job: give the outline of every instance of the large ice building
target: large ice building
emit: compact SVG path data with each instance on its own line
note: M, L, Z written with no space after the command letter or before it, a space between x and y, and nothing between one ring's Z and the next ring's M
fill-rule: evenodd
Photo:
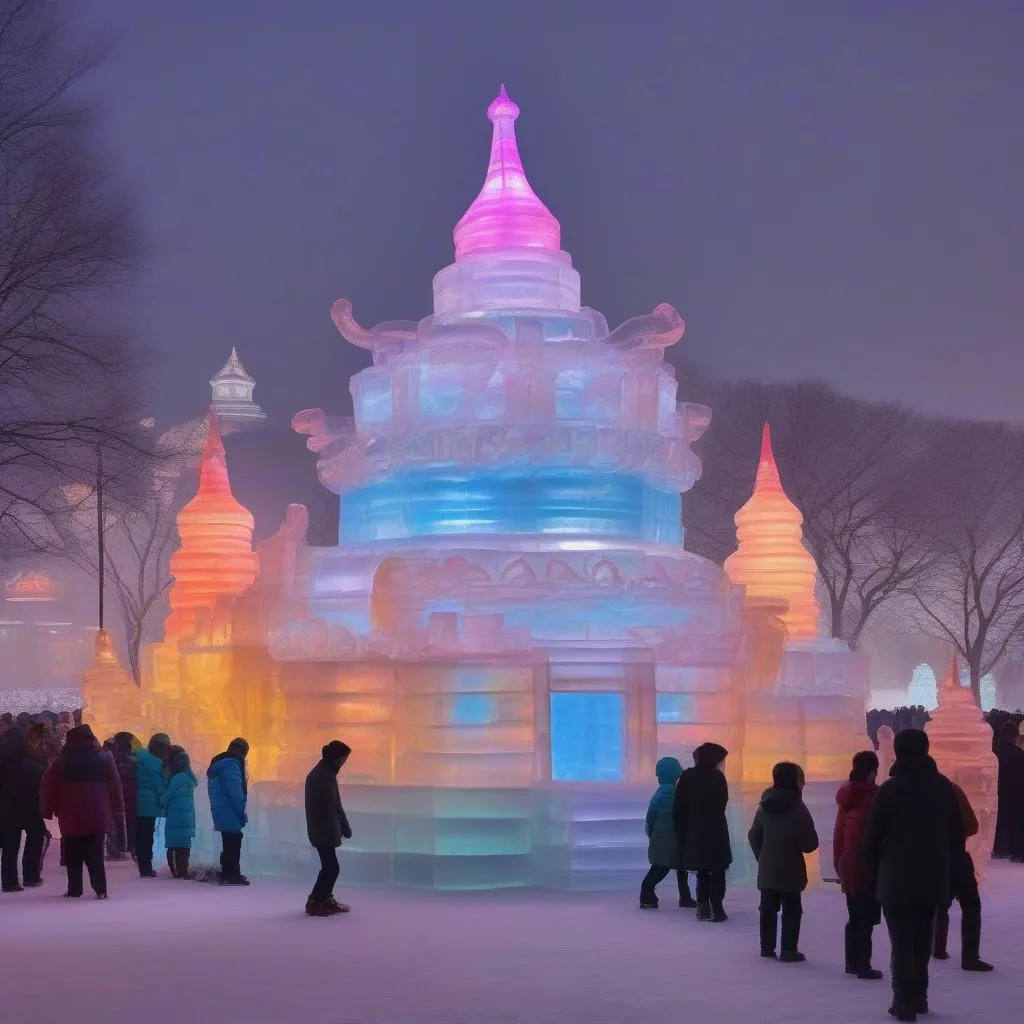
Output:
M309 861L301 810L301 781L324 742L338 735L353 747L345 793L357 836L346 852L346 877L443 887L545 884L574 887L634 885L647 860L643 818L659 755L687 758L695 745L712 738L729 748L729 777L741 780L749 692L773 686L782 666L789 595L735 585L719 567L685 550L680 505L701 470L691 446L709 424L709 410L678 401L677 378L664 353L683 336L683 320L668 304L610 330L602 314L581 304L580 277L562 246L560 224L529 186L515 141L518 108L503 89L487 110L494 131L483 188L454 229L455 261L434 277L434 310L422 320L360 327L347 300L336 302L332 318L346 340L369 351L373 365L351 378L352 420L306 410L293 423L317 454L321 481L341 498L338 545L314 549L305 541L306 510L292 505L279 533L240 557L259 577L244 594L221 579L218 544L225 506L241 522L218 451L207 450L203 480L216 478L218 501L196 499L183 535L192 597L184 618L176 604L166 643L153 649L143 701L155 725L169 720L199 762L238 732L254 744L250 856L274 865ZM737 799L737 835L746 833Z

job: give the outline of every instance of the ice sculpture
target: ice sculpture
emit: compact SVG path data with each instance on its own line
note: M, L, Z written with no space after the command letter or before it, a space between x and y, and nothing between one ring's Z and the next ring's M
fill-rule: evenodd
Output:
M141 714L139 691L130 673L121 667L108 631L98 630L95 637L94 662L82 675L81 690L84 702L83 721L91 726L96 736L102 740L113 736L116 731L135 731L140 728Z
M923 663L915 667L908 687L907 702L908 706L921 706L930 711L937 706L937 682L935 674L931 666Z
M725 562L724 569L733 581L743 585L750 596L780 598L786 601L788 606L782 617L792 641L817 639L820 610L815 595L817 572L814 560L803 544L803 515L785 494L772 448L769 423L764 423L760 455L752 497L736 513L738 548Z
M212 406L217 418L219 431L224 434L261 427L266 419L266 414L253 398L255 382L240 361L236 350L233 346L228 360L209 382L211 388Z
M365 329L346 300L336 301L331 316L345 340L371 353L373 365L351 377L352 421L307 409L292 421L318 456L319 479L341 499L337 546L313 549L306 541L306 510L292 505L278 534L251 551L251 518L232 498L215 430L205 455L200 495L183 513L167 641L150 652L145 701L164 729L202 746L241 732L251 741L250 828L267 863L304 865L307 858L300 785L322 743L341 735L352 747L345 794L357 837L346 849L346 877L440 887L635 885L646 866L643 819L658 757L688 757L695 745L712 738L732 751L727 766L736 779L743 773L746 728L761 728L747 702L763 698L798 715L799 751L818 723L807 702L785 706L777 692L788 608L811 615L795 591L744 594L719 567L684 550L680 502L701 471L690 444L708 427L709 410L677 401L677 380L663 354L684 335L684 321L668 304L610 330L602 314L581 304L579 275L561 244L561 227L527 181L514 133L519 110L503 89L488 110L493 135L483 188L454 229L455 261L434 276L434 312L418 322L390 321ZM841 778L857 745L840 744ZM830 681L817 673L828 714Z
M770 778L771 765L780 760L797 760L804 766L808 781L819 782L844 778L851 753L866 746L864 715L868 690L868 659L852 651L840 640L818 637L819 607L814 594L817 577L815 561L803 545L802 514L785 493L772 449L769 425L765 423L752 497L736 513L738 548L723 565L731 580L744 586L747 602L776 602L788 635L781 666L771 685L747 694L743 778L752 785Z
M970 688L962 686L954 657L937 692L938 704L926 726L930 742L930 752L944 774L961 787L969 801L979 822L979 833L968 840L968 849L971 854L979 881L984 879L994 840L997 806L997 761L992 749L992 730L986 722Z

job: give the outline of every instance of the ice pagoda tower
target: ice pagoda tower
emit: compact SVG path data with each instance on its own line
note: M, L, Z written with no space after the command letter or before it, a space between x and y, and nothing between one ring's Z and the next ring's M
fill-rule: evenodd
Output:
M644 864L642 816L655 763L661 753L682 755L712 735L738 754L742 741L742 688L737 676L745 655L743 595L715 565L684 550L680 498L699 477L700 463L690 447L710 421L707 408L677 402L677 379L663 354L683 337L684 321L667 303L610 331L602 314L581 304L580 276L562 245L560 224L528 182L515 138L519 108L503 88L487 110L493 135L483 187L454 229L455 261L434 276L432 314L419 321L359 326L346 299L334 303L332 318L345 340L370 352L374 365L352 376L353 422L312 410L296 415L295 428L309 435L322 482L341 497L338 546L300 549L293 575L277 591L297 594L294 614L271 634L271 652L281 663L288 722L307 749L337 721L354 750L351 771L367 781L396 787L394 846L386 849L394 880L435 885L600 884L628 878ZM330 682L311 682L311 665L333 666Z
M216 414L221 435L260 427L264 424L266 414L253 398L256 380L247 373L234 346L226 363L210 381L212 407Z

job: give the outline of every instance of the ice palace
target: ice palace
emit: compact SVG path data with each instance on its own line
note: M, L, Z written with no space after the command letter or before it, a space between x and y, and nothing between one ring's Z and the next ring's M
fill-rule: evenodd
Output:
M683 337L684 320L666 303L611 330L600 312L582 305L580 277L562 246L560 225L527 181L514 133L519 109L503 89L487 110L494 132L483 188L454 229L455 261L434 276L434 312L420 321L360 327L347 300L336 301L331 316L344 339L371 352L373 364L352 377L353 420L305 410L293 419L317 456L320 480L341 497L338 545L315 549L305 539L305 509L292 505L278 534L253 549L251 515L233 497L215 414L211 414L197 497L181 512L165 640L148 648L141 696L102 641L83 685L89 720L103 736L117 728L170 732L201 765L238 733L252 742L248 870L305 875L309 869L300 784L322 744L337 735L353 747L344 790L356 837L345 853L347 879L448 889L541 886L579 889L635 887L647 864L643 820L659 755L688 759L693 747L711 738L728 748L737 857L751 811L776 759L801 761L822 836L830 835L835 787L864 737L867 659L818 634L815 565L802 543L801 514L786 496L766 428L752 497L736 516L739 547L723 569L685 550L680 504L701 473L692 446L709 424L710 410L678 400L676 376L664 353ZM947 730L986 830L994 817L994 783L966 708L967 726Z

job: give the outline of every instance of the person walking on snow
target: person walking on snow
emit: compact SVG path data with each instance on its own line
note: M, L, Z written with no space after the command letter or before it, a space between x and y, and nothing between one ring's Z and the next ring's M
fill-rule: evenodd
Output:
M137 751L136 759L136 855L140 878L156 878L157 874L153 867L153 845L157 818L163 816L159 805L166 786L165 766L170 743L168 734L158 733L152 736L146 749Z
M891 942L893 1002L888 1013L900 1021L916 1021L918 1014L928 1014L928 964L932 951L934 923L938 909L949 904L951 871L965 843L961 811L951 783L939 771L929 753L929 740L924 730L908 729L897 734L894 741L895 761L890 770L890 778L879 787L868 812L862 849L866 876L882 908Z
M124 808L119 777L112 756L104 752L88 724L69 729L61 755L46 770L41 781L41 810L45 818L58 817L68 881L67 897L83 896L83 867L87 868L91 884L98 898L107 899L107 883L104 861L104 844L112 816L118 823L121 836L125 833Z
M348 912L350 908L334 899L333 890L340 872L337 850L345 839L351 839L352 831L341 800L337 777L352 752L348 745L338 740L333 740L322 748L322 758L305 778L305 809L308 840L317 851L321 866L312 891L307 900L305 910L311 916L326 916Z
M189 755L180 747L171 747L168 756L169 781L160 801L161 810L166 817L165 836L168 864L173 878L189 878L189 865L191 844L196 832L196 821L194 793L198 783L196 777L191 769Z
M981 918L981 905L979 889L972 858L966 847L966 839L977 834L979 830L979 823L966 795L958 785L951 783L958 801L962 818L965 841L964 847L954 855L951 877L951 896L961 904L961 966L964 971L984 973L992 971L994 966L980 959ZM949 925L949 905L942 905L936 915L933 957L939 960L949 959L947 948Z
M642 882L639 901L641 909L658 909L659 903L655 887L674 870L677 875L680 908L695 908L697 904L690 894L686 872L682 865L679 846L673 820L673 808L676 784L683 771L680 763L675 757L663 757L656 764L656 775L659 785L651 799L646 816L645 829L649 841L648 854L650 868Z
M724 763L728 752L719 744L708 741L694 751L694 766L685 770L677 783L673 805L673 819L682 860L682 869L695 871L697 875L697 920L723 922L728 920L724 907L726 884L725 872L733 861L726 812L729 796L724 770Z
M791 963L803 962L806 958L798 949L802 911L801 894L808 884L805 856L817 850L819 843L812 816L801 798L805 775L800 767L792 762L780 762L772 770L773 786L763 793L748 834L749 843L758 865L757 886L760 893L760 940L762 957L775 959L779 913L781 908L781 944L778 960Z
M868 812L878 788L876 780L880 761L874 751L863 751L854 755L849 781L840 788L836 796L837 812L833 835L833 860L836 873L846 898L848 920L845 929L845 972L865 980L880 980L884 974L871 966L873 927L881 921L881 908L869 886L862 860L861 847Z
M249 743L241 737L232 740L226 751L214 757L207 771L207 783L209 800L214 829L221 833L222 844L220 884L249 886L249 880L241 873L240 862L243 831L247 824L247 786L245 761L249 751Z

